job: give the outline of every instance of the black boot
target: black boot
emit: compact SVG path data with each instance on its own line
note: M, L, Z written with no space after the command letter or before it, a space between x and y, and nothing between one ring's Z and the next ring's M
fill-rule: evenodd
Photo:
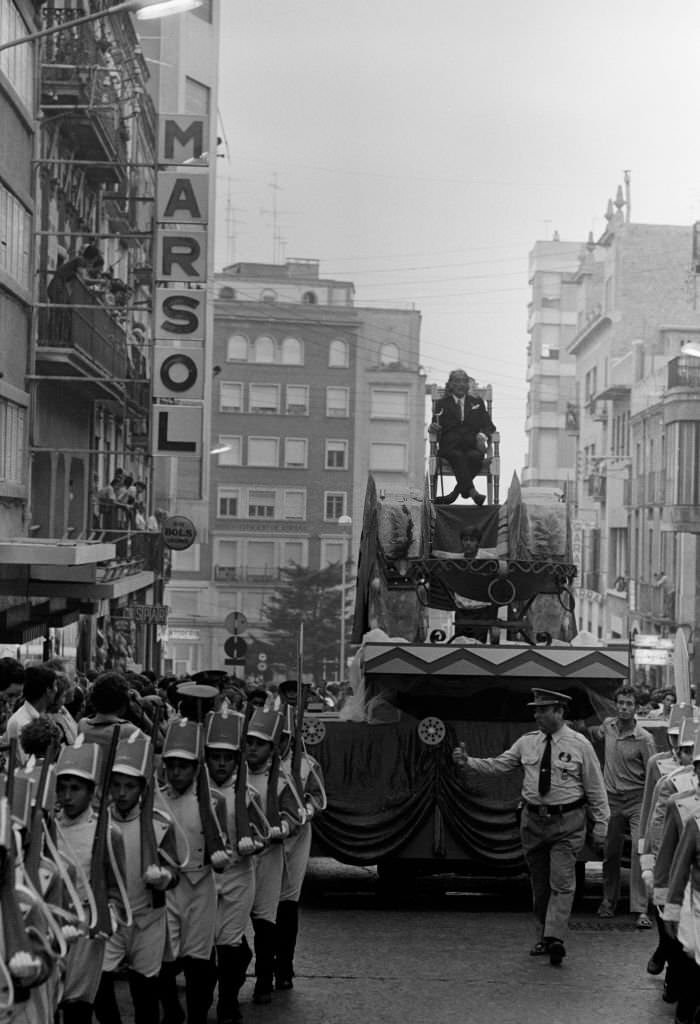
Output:
M122 1019L116 999L114 983L115 976L114 972L103 972L93 1006L94 1014L99 1024L121 1024Z
M246 979L247 968L252 958L252 953L244 936L241 946L216 946L218 985L217 1024L239 1024L242 1019L238 998L238 994Z
M159 976L147 977L134 971L128 970L128 982L134 1009L134 1024L154 1024L158 1020L159 1002Z
M294 975L293 964L298 928L298 902L289 900L278 903L275 934L275 981L277 990L292 989Z
M83 1001L70 1001L62 1004L61 1009L63 1024L92 1024L93 1020L93 1007L91 1003Z
M256 982L253 995L253 1001L260 1004L266 1004L271 1002L273 983L275 940L275 923L258 918L253 918L255 957L255 968Z
M187 1024L207 1024L208 1012L212 1002L215 979L215 967L211 959L185 957L183 963L186 985Z
M162 962L158 980L158 986L159 1000L163 1010L162 1024L184 1024L185 1015L178 997L176 980L181 968L181 961Z

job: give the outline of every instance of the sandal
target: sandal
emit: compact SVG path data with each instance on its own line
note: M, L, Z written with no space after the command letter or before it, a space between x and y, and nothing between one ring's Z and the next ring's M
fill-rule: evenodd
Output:
M640 913L635 924L635 928L641 930L647 930L652 928L653 924L649 916L645 913Z
M548 955L549 952L548 943L543 940L537 942L531 949L529 955L534 956Z

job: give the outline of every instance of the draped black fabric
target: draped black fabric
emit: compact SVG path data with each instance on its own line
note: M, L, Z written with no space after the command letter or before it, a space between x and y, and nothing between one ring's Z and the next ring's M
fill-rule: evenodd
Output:
M470 773L466 777L452 765L451 750L461 740L475 756L499 753L532 726L524 724L471 722L447 726L447 735L439 746L426 746L418 736L416 719L408 719L389 725L328 722L325 740L309 749L322 765L328 796L328 809L313 822L317 849L347 863L370 864L397 854L412 841L411 856L429 859L444 856L448 838L475 867L496 867L505 874L523 871L516 812L523 774L519 771L491 778Z

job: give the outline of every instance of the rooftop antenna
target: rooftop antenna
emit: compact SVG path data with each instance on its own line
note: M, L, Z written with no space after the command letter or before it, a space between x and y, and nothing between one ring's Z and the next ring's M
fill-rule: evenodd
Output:
M623 176L625 192L625 219L628 224L631 219L631 169L627 169L623 171Z

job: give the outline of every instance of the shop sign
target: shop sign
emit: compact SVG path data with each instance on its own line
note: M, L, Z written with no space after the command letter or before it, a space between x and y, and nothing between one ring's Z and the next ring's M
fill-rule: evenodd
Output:
M196 530L192 521L187 517L180 515L175 515L167 518L164 522L162 528L163 543L170 549L180 551L188 549L194 544L196 537Z

